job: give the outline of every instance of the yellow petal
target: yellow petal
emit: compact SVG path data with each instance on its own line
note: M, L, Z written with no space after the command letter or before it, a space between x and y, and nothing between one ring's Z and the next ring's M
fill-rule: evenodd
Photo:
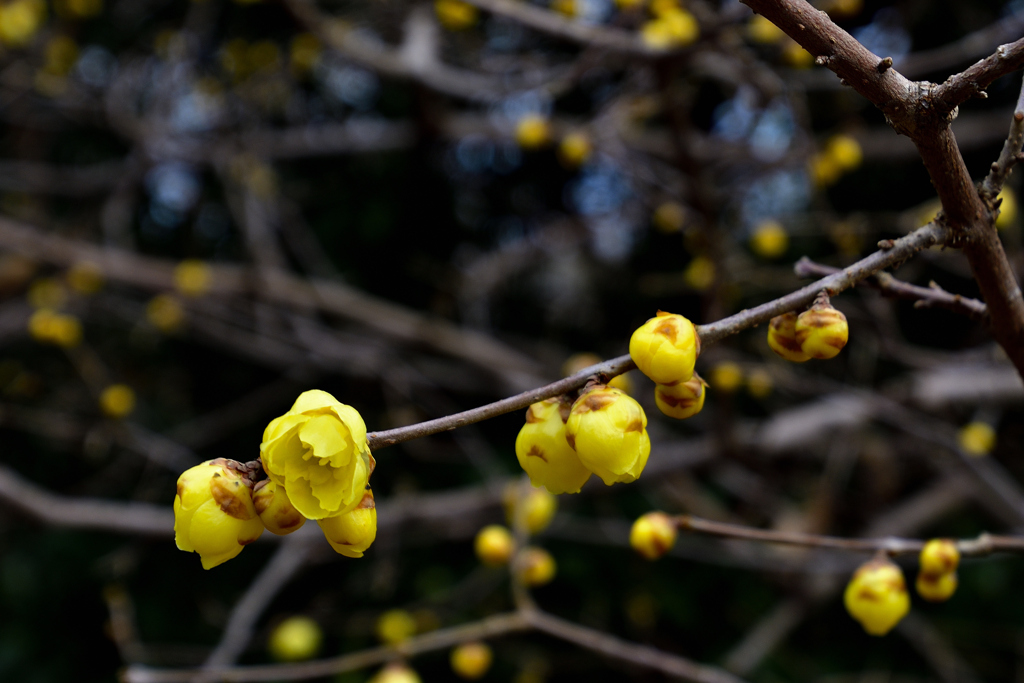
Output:
M309 418L299 429L299 438L305 446L311 449L315 458L327 458L346 450L348 446L346 439L348 432L347 428L334 416L326 415L320 415ZM345 458L346 462L340 463L342 465L347 464L348 458Z

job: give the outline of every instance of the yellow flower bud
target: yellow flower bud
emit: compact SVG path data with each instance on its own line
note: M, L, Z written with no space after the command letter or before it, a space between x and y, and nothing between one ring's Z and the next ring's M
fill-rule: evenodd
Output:
M782 315L772 318L770 322L767 337L770 348L783 358L795 362L805 362L811 357L802 350L799 341L797 341L795 327L798 315L794 312L788 312Z
M785 37L785 33L765 17L761 15L754 15L747 24L746 29L746 33L749 40L754 43L763 44L770 44L777 43Z
M101 408L104 414L112 418L122 418L130 414L134 409L136 401L134 391L126 385L122 384L116 384L106 387L102 392L99 399Z
M680 315L659 311L657 315L646 322L632 334L629 346L630 356L640 370L654 382L666 385L688 381L692 376L696 358L700 349L700 342L693 324L686 318Z
M656 208L652 215L652 223L657 230L665 234L670 234L678 232L682 229L685 223L686 212L683 206L677 202L669 201L661 204Z
M253 506L250 490L238 472L227 467L223 459L209 461L189 469L179 477L174 504L176 546L182 551L199 553L204 569L210 569L238 555L244 546L255 541L262 533L264 528Z
M528 114L520 119L516 125L515 135L517 143L523 148L529 150L535 150L544 147L550 142L551 134L549 121L539 114Z
M583 165L590 158L592 151L592 147L589 139L587 135L581 132L574 132L565 136L560 143L558 150L559 159L564 166L569 169L575 169Z
M665 415L677 419L686 419L695 415L701 411L705 402L707 383L695 372L690 380L672 385L656 385L655 392L655 400L658 407Z
M1016 222L1018 211L1018 203L1014 191L1005 185L997 196L997 200L1003 200L999 207L999 214L995 221L995 227L998 229L1004 229Z
M628 483L637 479L645 466L650 452L650 440L646 430L647 419L640 405L633 399L621 391L601 385L596 385L577 399L572 408L566 427L566 438L569 444L576 452L582 464L600 477L608 485L618 482Z
M826 146L825 153L844 171L850 171L855 169L860 166L863 158L863 153L860 144L852 136L838 134L831 137Z
M747 391L755 398L762 399L767 397L772 393L774 384L770 373L766 370L762 368L756 368L750 372L747 378Z
M916 590L921 597L931 602L943 602L949 599L955 593L958 583L956 572L933 575L920 572L916 580Z
M489 525L478 532L474 542L474 548L477 558L485 565L494 567L506 565L511 558L515 547L514 540L509 530L501 525Z
M752 233L750 241L751 249L759 256L766 259L776 259L786 253L789 245L789 235L778 221L769 220L759 224Z
M649 560L656 560L672 549L676 540L677 534L676 526L671 517L661 512L653 512L642 515L634 522L630 534L630 544L636 552Z
M80 294L87 295L93 294L99 291L104 286L104 278L102 270L96 265L90 262L81 262L72 266L66 273L66 279L70 287Z
M693 257L683 272L683 280L686 285L695 290L700 291L707 291L714 283L716 272L715 265L710 259L702 255Z
M909 597L902 572L896 564L884 557L871 560L857 569L845 591L844 602L847 610L862 626L867 633L878 636L885 635L905 616L909 609Z
M272 630L269 640L269 649L274 659L285 662L303 661L314 657L319 651L323 637L322 629L316 621L308 617L300 616L295 616L284 620Z
M557 509L557 498L548 491L538 488L531 489L526 495L524 500L521 493L521 487L512 484L506 489L504 500L507 521L511 526L515 526L516 518L519 513L519 506L523 505L523 512L527 531L532 534L538 533L546 528L550 523ZM561 437L564 443L564 430Z
M816 303L809 309L798 316L794 328L796 339L804 353L812 358L821 359L829 359L835 357L848 342L849 329L845 315L827 303L827 300Z
M307 519L322 519L335 516L356 508L362 500L374 463L368 447L365 424L356 410L339 402L330 394L316 389L302 393L288 412L272 421L266 428L260 448L264 467L270 479L283 486L296 509Z
M526 413L526 421L516 440L516 454L521 467L529 476L534 486L543 486L552 493L577 493L592 473L584 467L575 451L566 442L565 422L569 415L569 405L556 398L532 404ZM553 502L550 509L553 515L554 509ZM528 526L533 530L533 523Z
M925 574L933 575L948 574L956 571L960 560L960 553L954 541L947 539L933 539L927 542L919 555L920 571Z
M374 498L371 490L367 490L358 506L354 509L341 514L317 521L332 548L337 552L347 557L360 558L375 539L377 528L377 518Z
M730 393L734 392L742 386L744 378L742 367L733 362L727 361L716 364L712 369L710 385L716 389L725 393Z
M415 671L406 665L397 663L387 665L383 668L371 679L369 683L421 683L421 679Z
M700 34L699 25L693 15L687 11L679 8L674 8L663 12L660 16L644 24L641 28L641 38L646 45L653 49L672 49L686 46L691 44L697 40Z
M53 278L41 278L34 281L28 290L27 297L29 304L35 309L60 309L67 301L67 291L59 281Z
M400 609L393 609L382 614L379 618L376 625L376 634L381 641L390 645L397 645L416 634L416 622L414 617L407 611Z
M277 535L287 535L297 530L303 526L306 520L292 505L283 487L271 480L267 479L260 482L256 485L253 496L253 504L266 529Z
M175 296L168 294L162 294L156 296L148 302L146 309L146 315L149 322L156 328L165 333L169 333L177 330L183 325L185 315L181 304Z
M549 583L556 575L557 567L554 559L547 550L532 546L524 549L517 561L517 574L522 583L530 587L538 587Z
M490 668L493 658L492 650L489 646L481 642L462 643L453 649L450 656L451 667L458 676L467 680L475 680L481 678Z
M977 457L985 455L992 451L996 442L996 433L993 427L985 422L973 421L960 429L957 438L961 449L969 455Z
M181 294L191 297L200 297L208 291L212 282L212 273L208 264L200 260L188 259L181 262L175 267L173 275L176 288Z
M478 19L478 11L476 7L460 0L435 0L434 8L438 20L444 28L454 31L464 30L475 25Z

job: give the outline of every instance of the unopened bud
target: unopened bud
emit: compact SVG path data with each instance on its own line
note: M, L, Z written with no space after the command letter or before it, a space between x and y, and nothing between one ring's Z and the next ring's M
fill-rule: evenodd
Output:
M845 315L830 305L827 298L820 298L812 307L799 315L795 324L796 338L802 351L813 359L830 359L838 354L848 341L849 329Z
M490 525L482 529L475 538L474 549L479 560L484 564L490 566L502 566L508 563L512 556L515 546L513 538L510 532L506 527L499 525Z
M416 634L416 619L407 611L400 609L393 609L382 614L379 618L376 625L376 635L386 644L393 645L401 643Z
M695 361L699 351L699 340L692 322L680 315L659 311L657 315L646 322L632 334L629 346L630 356L640 370L652 380L660 384L670 384L687 381L692 377Z
M771 319L767 337L770 348L778 355L787 360L794 362L804 362L810 359L809 355L803 351L796 337L795 327L797 319L797 314L791 311Z
M706 396L707 383L695 372L690 380L673 385L656 385L655 392L655 401L657 406L665 415L678 419L686 419L702 411Z
M607 486L617 482L629 483L637 479L645 466L650 452L650 440L646 430L647 419L641 406L633 399L621 391L602 385L595 385L574 402L566 426L566 440L576 452L583 466L599 476Z
M266 529L277 535L286 535L301 528L306 520L293 506L286 493L284 487L269 479L260 482L255 489L253 500L254 506Z
M652 512L643 515L634 522L630 534L630 545L641 555L649 560L656 560L673 548L677 534L676 526L671 517L661 512Z
M531 587L538 587L546 584L553 580L557 570L555 561L548 551L538 547L526 547L518 559L517 574L524 585Z
M295 616L286 619L276 626L271 633L269 641L269 649L275 660L287 662L301 661L314 657L319 651L323 636L322 630L317 622L306 616Z
M525 527L530 534L536 534L545 529L550 523L557 509L557 498L546 490L537 488L532 488L523 496L521 486L513 485L507 489L504 501L507 521L510 525L515 526L518 514L523 514L525 518ZM564 442L564 432L562 437Z
M570 406L556 397L530 405L526 413L526 422L517 436L515 447L518 461L535 486L543 486L552 493L577 493L592 473L581 463L577 454L566 441L566 422L569 416ZM533 534L545 526L551 518L543 519L542 511L535 502L528 513L527 525ZM554 502L552 498L550 514L554 514Z
M481 678L490 668L493 658L493 653L489 646L481 642L462 643L451 651L450 661L453 671L460 677L467 680L475 680Z
M902 572L898 566L885 557L879 557L869 561L856 570L845 591L844 600L847 611L859 622L868 634L879 636L885 635L905 616L909 609L909 597Z
M377 528L377 518L374 499L372 491L366 490L361 501L354 510L338 515L317 520L329 543L336 552L345 556L355 558L361 557L375 539Z
M958 584L956 572L934 575L922 573L918 575L915 586L918 593L921 597L931 602L943 602L949 599L954 594Z

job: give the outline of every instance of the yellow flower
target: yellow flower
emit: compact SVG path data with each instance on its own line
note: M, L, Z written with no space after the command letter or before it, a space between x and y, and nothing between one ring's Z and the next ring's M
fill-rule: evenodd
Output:
M28 323L29 333L36 341L53 344L66 348L73 348L81 342L82 336L82 329L80 321L73 316L58 313L48 309L40 309L31 316Z
M546 584L553 580L557 570L555 561L548 551L538 547L531 546L524 549L523 553L517 559L517 574L522 583L530 587L538 587Z
M9 45L16 47L26 45L36 34L44 21L46 13L46 4L41 0L16 0L0 6L0 40Z
M175 296L168 294L159 294L149 301L146 307L146 317L152 325L164 333L170 333L180 328L184 321L184 311L180 302Z
M463 679L472 680L481 678L490 668L493 658L492 650L489 646L481 642L462 643L453 649L450 656L451 667L456 674Z
M560 143L558 150L558 155L561 162L567 169L574 169L579 167L585 163L589 158L592 152L592 147L589 139L587 135L581 132L574 132L565 136Z
M943 602L949 599L955 593L958 583L956 572L933 575L920 572L916 580L915 587L921 597L931 602Z
M678 232L682 229L685 223L686 212L683 206L677 202L667 201L659 205L652 214L652 223L657 230L665 234L670 234Z
M909 597L902 572L898 566L886 558L876 558L862 565L854 574L845 591L844 602L847 610L862 626L867 633L878 636L885 635L905 616L909 609Z
M126 385L122 384L116 384L107 387L103 390L100 396L100 405L104 414L112 418L122 418L130 414L134 409L136 401L134 391Z
M358 506L353 510L324 519L317 520L332 548L338 553L348 557L357 558L361 557L375 539L377 527L377 518L374 499L372 491L367 490Z
M960 557L960 553L955 543L949 539L932 539L926 543L919 556L920 571L924 573L935 575L955 572L958 567Z
M687 11L679 8L673 8L663 12L656 18L645 23L641 28L641 38L648 47L659 50L676 48L689 45L696 41L700 34L699 25L693 15Z
M773 351L784 359L795 362L804 362L810 359L809 355L802 350L799 342L796 337L795 327L797 319L797 314L791 311L771 319L767 336L768 344Z
M212 273L208 264L200 260L192 259L182 260L175 268L173 275L175 285L178 291L185 296L194 297L202 296L209 290L212 280Z
M275 660L286 662L301 661L315 657L321 646L323 635L322 630L317 622L309 617L295 616L286 619L276 626L271 633L269 641L269 649Z
M421 683L421 679L415 671L406 665L398 663L393 663L384 667L371 679L369 683Z
M976 457L986 455L992 451L996 442L996 433L992 426L984 422L974 421L961 428L958 433L958 442L962 450L969 455Z
M416 634L416 622L414 617L407 611L400 609L393 609L382 614L379 618L376 625L376 634L381 641L390 645L395 645L402 642Z
M677 532L676 526L669 515L659 512L653 512L642 515L634 522L630 534L630 545L641 555L649 560L656 560L672 549L676 540Z
M262 481L256 486L253 496L253 504L266 529L277 535L287 535L297 530L303 526L306 520L291 503L283 487L268 479Z
M569 18L573 18L579 14L579 8L577 5L577 0L551 0L551 9L555 12Z
M773 220L761 222L755 229L750 240L751 249L759 256L766 259L775 259L785 254L789 245L789 236L781 224Z
M515 545L512 535L508 529L500 525L489 525L478 532L474 542L474 549L477 557L485 565L494 567L506 565L513 554Z
M526 414L526 422L520 431L515 444L516 454L521 467L529 476L534 486L543 486L552 493L577 493L592 473L581 463L577 454L568 444L565 437L565 423L569 415L569 406L556 397L531 405Z
M601 385L597 385L577 399L572 408L566 427L566 438L584 466L600 477L608 485L618 482L632 482L639 477L647 461L650 451L650 440L646 430L647 419L640 405L622 391Z
M851 171L859 167L863 159L862 148L856 139L848 135L836 134L829 139L826 146L825 153L844 171Z
M714 283L716 272L715 264L710 259L705 256L700 255L693 258L687 266L683 273L683 280L688 286L697 291L707 291Z
M716 389L725 393L731 393L739 389L743 382L744 377L742 368L734 362L727 361L716 364L712 369L711 380L710 385Z
M659 311L655 317L650 319L637 329L631 336L629 347L630 356L640 370L656 383L668 385L689 380L692 376L696 358L699 353L699 339L692 323L686 318L680 315Z
M90 262L80 262L72 266L66 273L66 279L71 288L80 294L87 295L93 294L99 291L104 286L104 278L102 270L96 265Z
M253 506L250 490L239 473L225 466L223 458L209 461L189 469L179 477L174 504L176 546L182 551L199 553L204 569L210 569L238 555L244 546L255 541L262 533L264 528Z
M472 27L478 21L478 11L476 7L460 0L435 0L435 12L439 21L444 28L455 31L463 30Z
M549 121L539 114L528 114L520 119L516 125L515 135L517 143L523 148L529 150L535 150L544 147L550 142L551 134Z
M655 397L656 404L664 415L677 419L686 419L695 415L701 411L705 402L708 384L695 372L689 381L668 385L656 384Z
M795 335L802 352L812 358L821 359L829 359L835 357L848 342L849 329L845 315L826 302L816 303L809 309L798 316L794 326Z
M296 509L307 519L321 519L338 515L355 508L362 500L374 463L367 444L365 424L358 412L323 391L312 390L302 393L288 412L272 421L266 428L260 448L264 467L270 479L283 486Z
M522 505L526 528L531 534L536 534L545 529L550 523L557 509L557 498L546 490L539 488L531 488L523 500L520 486L512 485L506 488L504 502L507 522L514 527L519 510L519 506ZM564 444L565 439L563 431L562 438Z
M1004 186L997 196L997 200L1001 198L1002 202L999 208L1000 213L995 222L996 229L1003 229L1011 225L1016 222L1018 211L1018 204L1015 194L1011 188Z

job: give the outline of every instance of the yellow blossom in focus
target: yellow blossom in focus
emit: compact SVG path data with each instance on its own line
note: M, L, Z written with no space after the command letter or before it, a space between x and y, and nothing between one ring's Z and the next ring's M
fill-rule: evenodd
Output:
M844 171L851 171L859 167L863 159L863 153L860 145L856 139L850 136L842 134L838 134L831 137L826 144L825 153Z
M275 660L285 662L303 661L315 657L319 651L323 637L322 629L316 621L308 617L302 616L295 616L286 619L276 626L271 633L268 644L271 654Z
M1003 229L1008 227L1016 221L1018 212L1018 203L1014 191L1005 185L997 196L997 200L1001 199L1002 202L999 208L1000 213L995 222L996 229Z
M258 514L266 529L277 535L287 535L297 530L303 526L306 520L293 506L283 487L268 479L259 482L254 490L253 503Z
M756 368L750 372L747 378L747 390L749 394L755 398L762 399L766 398L772 393L774 386L771 374L766 370L762 368Z
M209 290L212 280L212 273L209 265L204 261L193 259L182 260L175 268L173 275L175 286L181 294L191 297L200 297Z
M844 603L848 612L859 622L868 634L879 636L886 635L909 611L909 597L902 572L899 567L886 558L877 558L866 563L856 570L844 593Z
M377 518L374 498L371 490L366 490L358 506L353 510L317 521L332 548L338 553L347 557L356 558L362 557L364 553L375 540L377 528Z
M577 493L592 473L584 467L576 453L567 443L565 425L569 415L569 405L562 402L556 397L531 405L526 412L526 422L517 436L515 447L517 458L522 468L529 476L534 486L543 486L552 493ZM528 520L528 526L532 531L535 523ZM554 512L553 496L550 514Z
M288 412L272 421L266 428L260 448L263 465L270 479L283 486L296 509L308 519L322 519L335 516L354 509L362 500L374 463L367 444L365 424L357 411L323 391L313 390L302 393Z
M61 282L53 278L41 278L36 280L31 284L27 294L28 303L35 309L59 309L67 302L67 292Z
M180 302L175 296L168 294L160 294L149 301L146 307L146 315L149 322L160 331L167 333L175 331L181 327L184 321L184 311Z
M753 16L748 22L746 28L746 34L751 42L762 44L772 44L781 41L785 36L784 32L764 16L759 14Z
M289 63L294 74L301 75L311 72L319 62L322 52L322 46L318 38L310 33L302 33L297 35L291 40L289 51Z
M802 69L810 68L814 63L814 56L793 40L788 40L784 46L782 52L783 61L793 68Z
M706 291L714 284L716 272L715 265L709 258L702 256L696 256L689 263L683 273L683 279L686 284L693 289L699 291Z
M556 576L557 567L554 559L547 550L537 547L526 547L517 560L517 575L522 583L530 587L538 587L548 583Z
M478 532L474 542L474 548L477 558L485 565L494 567L506 565L511 558L515 546L513 537L508 529L500 525L489 525Z
M590 158L592 151L592 146L587 135L581 132L574 132L564 136L559 145L558 152L558 156L563 166L569 169L575 169L583 165Z
M46 3L42 0L13 0L15 1L0 5L0 41L7 45L17 47L26 45L38 32L46 17Z
M531 488L523 497L520 486L510 485L505 492L504 503L507 521L510 525L515 526L520 509L525 517L524 521L527 531L531 534L536 534L547 528L557 510L557 498L545 489L539 488ZM562 436L564 442L564 430Z
M677 534L676 526L671 517L661 512L652 512L643 515L634 522L630 534L630 544L636 552L649 560L656 560L673 548Z
M381 641L389 645L396 645L412 637L416 632L416 622L414 618L408 611L400 609L393 609L382 614L378 619L375 630L376 634Z
M655 393L655 401L657 406L666 416L678 419L687 419L701 412L705 402L708 385L695 371L689 380L672 384L656 384Z
M125 417L130 414L134 410L136 402L135 392L128 386L123 384L115 384L107 387L101 392L99 400L100 406L104 414L109 417L117 419Z
M456 31L464 30L471 27L477 23L479 11L476 7L460 0L435 0L434 7L436 16L443 27L449 30Z
M689 380L692 375L696 359L700 349L700 343L694 326L691 321L681 315L658 311L655 317L648 320L633 332L630 339L629 348L630 356L640 371L656 383L669 385Z
M397 663L392 663L381 669L374 677L370 679L369 683L422 683L421 679L415 671L406 665Z
M827 303L815 303L812 307L798 316L794 326L795 336L802 352L812 358L821 359L829 359L835 357L848 343L849 331L847 320L844 314Z
M52 344L66 348L73 348L81 342L82 336L82 330L81 323L76 317L55 312L49 309L40 309L31 316L28 322L29 333L36 341Z
M789 246L789 235L779 222L772 220L766 220L757 225L750 238L750 245L755 254L766 259L775 259L785 254Z
M450 656L450 661L452 669L459 677L468 680L475 680L481 678L490 668L493 658L493 653L489 646L481 642L462 643L453 649Z
M717 364L712 368L710 385L716 389L725 393L732 393L742 386L744 378L743 370L737 363L726 361Z
M84 295L90 295L99 291L104 286L104 278L102 270L96 265L90 262L80 262L72 266L67 272L65 278L69 286L78 293Z
M979 421L973 421L960 429L957 438L961 449L969 455L977 457L986 455L992 451L996 442L996 433L993 427L987 423Z
M537 114L529 114L519 119L516 125L515 134L516 140L520 147L529 150L535 150L544 147L549 143L551 138L550 125L546 118Z
M646 430L647 419L642 408L636 401L620 390L596 384L574 402L566 426L566 438L569 444L576 452L582 464L609 485L618 482L628 483L638 478L647 462L650 451L650 440Z
M686 212L683 206L677 202L667 201L659 205L652 214L652 223L657 230L665 234L670 234L678 232L682 229L685 223Z
M174 504L176 546L182 551L199 553L204 569L210 569L238 555L244 546L255 541L265 530L253 506L250 489L246 486L238 472L227 467L223 459L209 461L189 469L179 477Z

